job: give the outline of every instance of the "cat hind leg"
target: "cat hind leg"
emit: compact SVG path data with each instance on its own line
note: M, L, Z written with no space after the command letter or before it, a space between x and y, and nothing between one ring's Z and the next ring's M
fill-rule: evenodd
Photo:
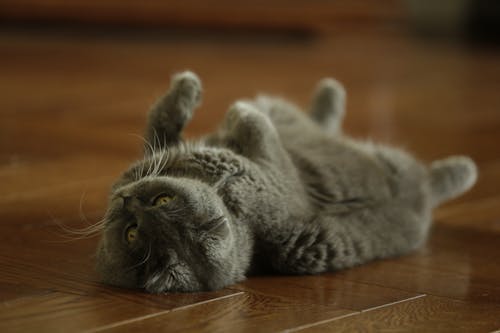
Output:
M346 95L345 90L341 83L331 78L327 78L320 81L316 89L311 105L311 112L310 114L312 119L328 132L334 134L340 134L341 130L342 122L345 112Z
M283 149L277 132L272 122L267 115L260 111L249 102L238 101L232 105L226 114L223 126L224 134L227 145L238 153L252 160L257 160L261 158L269 160L274 158L278 154L284 154L284 152L277 152Z
M436 206L446 201L454 198L469 190L476 182L478 175L477 166L471 158L464 156L454 156L433 162L430 167L430 179L432 203L435 207Z
M355 266L372 260L397 256L409 253L421 245L425 240L429 231L430 220L428 216L416 214L407 209L403 209L395 207L386 207L377 212L368 210L337 216L319 216L307 223L297 225L291 230L283 231L279 238L272 240L274 250L270 251L271 265L279 272L289 274L315 274L328 271L335 271Z

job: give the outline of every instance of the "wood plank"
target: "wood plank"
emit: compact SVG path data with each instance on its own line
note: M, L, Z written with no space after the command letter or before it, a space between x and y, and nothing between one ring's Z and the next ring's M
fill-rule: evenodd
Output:
M400 258L375 262L368 265L336 273L339 277L347 280L386 286L412 292L428 294L460 300L496 304L500 303L500 272L498 268L498 246L499 234L488 231L482 231L437 225L434 229L428 242L425 246L414 254Z
M30 297L37 296L48 293L47 290L38 289L31 286L24 285L16 281L16 283L3 283L5 282L0 283L0 303L5 304L10 301L17 299Z
M234 289L272 297L277 297L299 301L303 303L322 305L326 307L338 307L357 311L368 308L398 301L418 296L420 294L370 284L354 282L339 278L337 278L335 273L328 273L314 276L278 276L250 277L246 282L230 287Z
M500 201L500 196L492 196L490 197L484 197L480 199L467 201L460 204L446 206L436 212L436 219L440 224L466 228L475 229L494 232L498 234L500 231L500 221L498 218L498 208ZM494 183L494 179L485 177L487 176L485 175L479 185L491 181L490 184Z
M275 276L267 277L251 277L247 280L230 288L244 293L238 297L180 310L140 321L128 322L121 325L112 327L111 331L128 332L147 329L152 330L177 331L214 331L233 332L237 331L252 332L258 331L269 332L288 329L311 322L336 318L365 309L412 298L419 295L389 288L334 279L330 274L320 276L286 277Z
M0 165L0 182L12 190L8 193L4 193L0 194L0 204L10 204L16 202L22 201L24 197L32 198L45 196L44 191L55 191L64 187L71 187L73 191L79 184L83 191L86 184L98 183L103 184L109 183L109 187L115 179L128 167L129 163L127 159L116 157L110 154L105 155L96 153L91 155L83 153L76 155L58 159L46 160L39 160L19 161L12 164L4 165ZM99 158L99 163L93 164L96 158Z
M91 330L123 321L137 320L138 321L158 315L168 313L178 308L214 302L227 298L236 297L240 294L229 291L223 291L212 293L201 293L194 295L157 295L153 297L144 296L149 299L149 303L141 300L137 297L133 298L90 297L56 292L50 292L44 295L28 297L2 303L2 310L0 314L0 329L4 332L61 332Z
M379 332L384 331L427 332L485 332L496 330L500 327L500 307L487 305L479 303L470 303L431 296L412 299L407 301L376 308L346 316L323 323L313 324L304 328L290 331L309 332Z
M137 321L117 323L111 327L107 326L96 329L92 332L104 331L109 332L128 332L148 330L155 331L182 332L233 332L237 331L242 332L273 332L303 324L311 320L315 321L344 315L353 311L336 307L327 307L317 304L300 302L298 299L294 301L284 298L272 297L245 292L237 296L174 311Z

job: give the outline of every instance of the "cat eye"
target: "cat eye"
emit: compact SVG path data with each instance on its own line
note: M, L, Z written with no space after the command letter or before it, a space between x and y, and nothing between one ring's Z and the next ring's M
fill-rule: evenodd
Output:
M132 243L136 241L138 237L138 234L137 225L133 225L127 228L126 233L127 242L130 243Z
M153 206L159 206L167 204L173 200L175 196L165 194L161 194L155 198L153 202Z

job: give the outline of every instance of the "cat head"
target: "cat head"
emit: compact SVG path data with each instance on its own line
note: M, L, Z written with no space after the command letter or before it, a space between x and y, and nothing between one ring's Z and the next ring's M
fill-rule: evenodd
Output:
M136 169L145 167L141 163L148 163L147 159L137 164L120 179L112 189L102 237L97 252L97 267L104 283L131 288L145 288L148 292L157 293L168 291L192 291L217 289L244 278L238 267L237 237L239 232L231 221L231 216L214 188L199 180L182 177L175 177L152 174L136 180L127 180L130 174L137 174Z

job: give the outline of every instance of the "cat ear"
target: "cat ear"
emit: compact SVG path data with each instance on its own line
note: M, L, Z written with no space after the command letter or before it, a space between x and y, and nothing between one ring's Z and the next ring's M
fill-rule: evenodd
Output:
M211 237L216 237L222 239L224 239L228 237L230 233L230 229L229 222L226 217L218 217L220 218L213 219L207 222L202 225L202 228L205 233Z
M180 135L187 122L192 118L195 108L201 103L202 87L201 82L197 75L189 71L185 71L173 76L171 80L171 86L168 92L158 100L149 112L148 123L146 130L146 143L145 147L146 153L151 153L151 151L162 149L170 145L177 144L180 139Z

